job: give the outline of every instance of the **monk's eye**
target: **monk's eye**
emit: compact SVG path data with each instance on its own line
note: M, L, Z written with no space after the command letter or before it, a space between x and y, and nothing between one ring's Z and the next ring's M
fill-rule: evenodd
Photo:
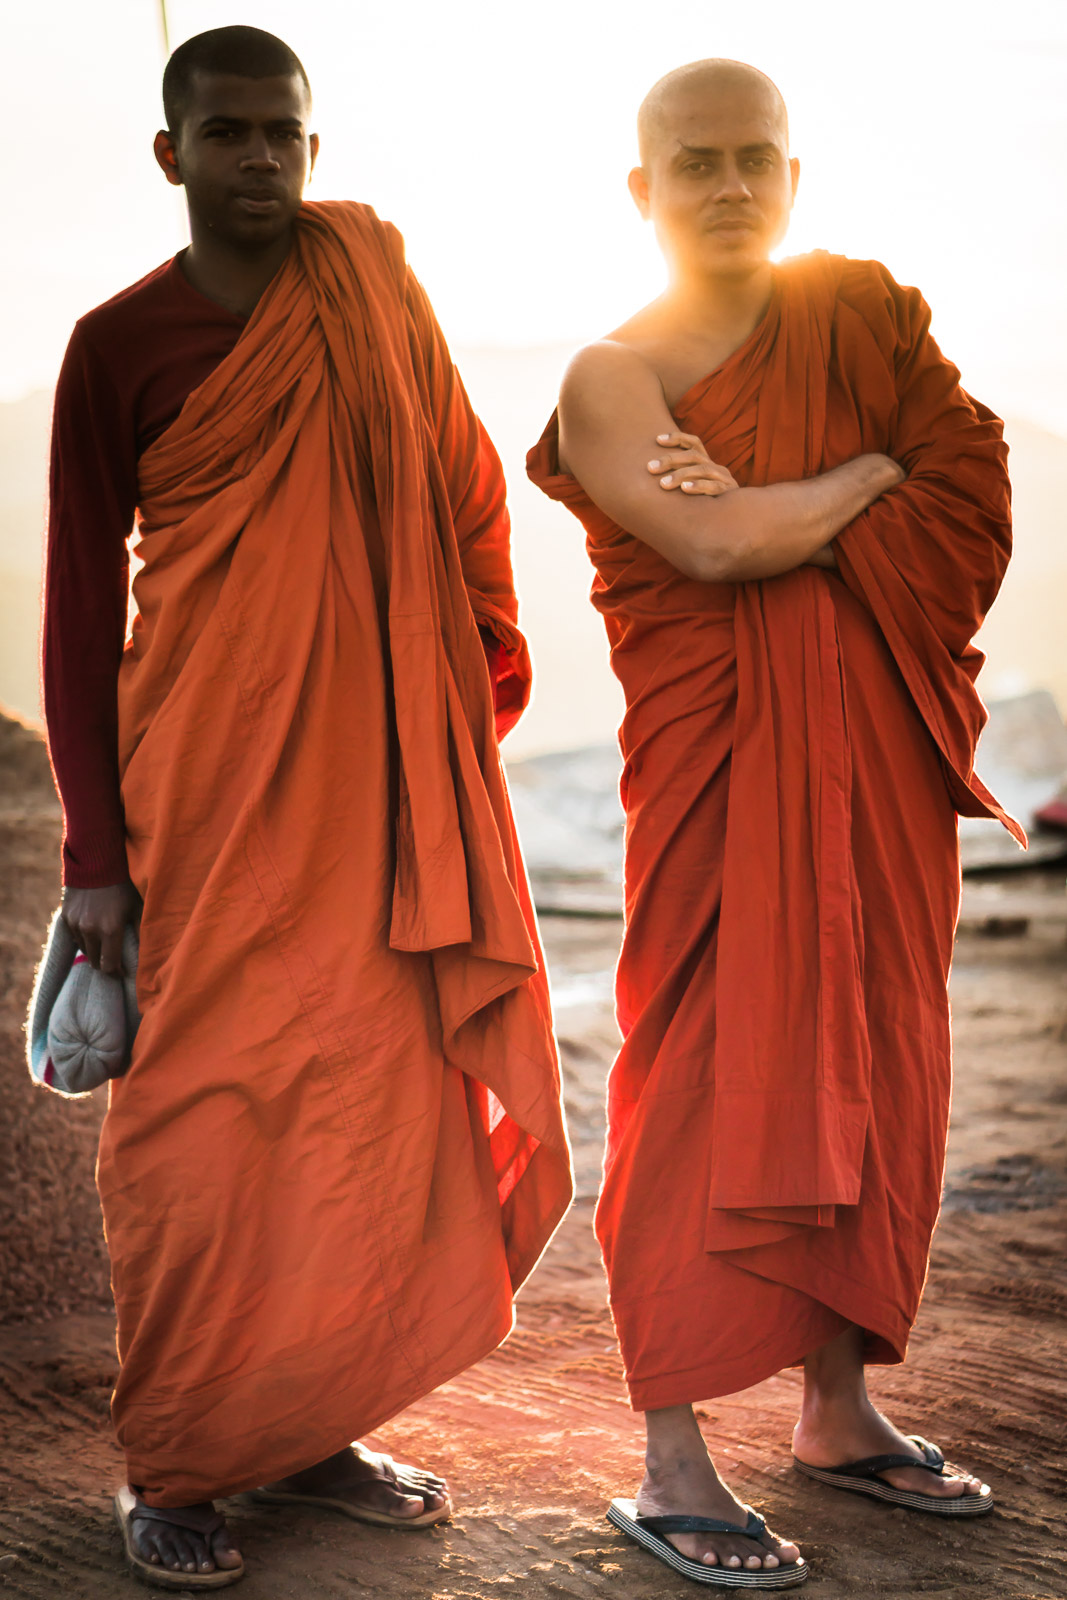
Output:
M758 157L750 158L747 164L750 170L757 171L764 171L770 168L772 163L770 157Z
M692 175L700 175L704 173L708 170L708 164L700 161L691 161L684 165L682 170L686 173Z

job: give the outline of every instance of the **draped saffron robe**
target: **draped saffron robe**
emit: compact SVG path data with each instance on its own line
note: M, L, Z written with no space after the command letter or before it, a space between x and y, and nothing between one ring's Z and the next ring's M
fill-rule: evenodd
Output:
M299 213L294 248L233 349L140 460L137 613L119 680L120 769L132 876L144 899L139 976L142 1021L129 1074L112 1085L98 1168L118 1315L121 1368L112 1408L130 1479L154 1505L181 1505L246 1489L321 1460L485 1355L510 1332L513 1292L532 1269L570 1200L570 1174L546 981L497 749L492 691L478 625L498 639L498 729L515 721L529 692L530 671L513 592L502 471L463 391L425 297L406 267L399 235L363 206L319 203Z
M900 288L881 266L817 253L778 267L769 311L743 347L674 404L674 415L743 486L803 480L868 451L891 454L909 474L836 537L837 572L805 565L773 579L732 584L694 582L605 516L559 467L555 417L527 461L532 479L581 518L596 573L591 599L606 621L614 668L625 690L622 796L626 811L625 939L617 976L617 1013L625 1041L609 1078L607 1150L597 1222L632 1402L644 1410L735 1392L794 1362L853 1322L865 1329L868 1360L901 1361L919 1303L940 1196L952 1070L946 985L959 895L956 813L996 815L1023 840L972 771L984 711L973 684L983 657L970 643L1003 577L1010 549L1010 501L1001 423L966 393L929 334L929 313L917 291Z

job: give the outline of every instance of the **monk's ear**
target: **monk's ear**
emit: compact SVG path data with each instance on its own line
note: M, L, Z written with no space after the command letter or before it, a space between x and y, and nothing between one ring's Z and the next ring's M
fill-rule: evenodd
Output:
M319 135L313 132L309 137L309 180L319 153L320 143Z
M792 198L795 200L797 192L800 174L800 164L798 158L792 157L789 163L791 175Z
M176 186L182 186L182 180L179 168L175 137L168 130L160 130L155 136L153 148L156 161L169 182Z
M643 219L648 220L650 213L650 206L649 187L644 167L637 166L631 170L628 177L628 186L632 197Z

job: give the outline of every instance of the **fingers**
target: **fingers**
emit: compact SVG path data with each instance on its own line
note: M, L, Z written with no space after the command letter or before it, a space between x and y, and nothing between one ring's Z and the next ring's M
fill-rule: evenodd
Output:
M99 966L101 971L120 978L123 972L122 957L123 929L112 927L102 933L99 944Z
M132 891L130 885L113 885L95 889L68 889L64 897L62 915L77 945L95 969L117 976L122 974L122 946L124 931L133 914Z
M699 477L694 474L682 480L675 478L668 484L661 483L661 487L671 488L679 487L685 495L704 495L716 497L730 492L736 485L723 483L716 479Z
M648 463L648 472L659 478L660 488L669 489L696 481L716 485L717 493L737 488L737 484L728 471L703 457L689 460L675 458L670 461L653 460Z
M659 480L659 487L667 492L679 487L685 494L701 494L715 496L729 492L737 487L733 480L712 463L705 462L680 467L674 471L663 475Z
M647 463L648 471L656 476L688 466L701 467L733 483L733 479L727 468L711 461L704 450L689 449L664 451Z
M706 455L706 449L701 439L697 436L678 431L676 432L657 435L656 443L676 449L695 450Z
M680 486L693 493L693 484L709 485L696 491L704 493L720 493L739 487L727 468L710 460L704 450L668 450L647 463L648 472L659 479L660 487L668 490Z
M95 929L77 930L75 935L81 948L92 966L96 969L100 970L101 940Z

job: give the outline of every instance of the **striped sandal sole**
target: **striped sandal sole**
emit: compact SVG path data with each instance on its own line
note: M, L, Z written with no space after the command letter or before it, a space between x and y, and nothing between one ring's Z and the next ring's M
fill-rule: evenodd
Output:
M728 1588L781 1589L796 1587L807 1581L809 1570L803 1561L789 1566L751 1571L718 1566L710 1567L686 1557L664 1538L640 1526L634 1519L636 1508L632 1502L613 1500L606 1514L608 1522L662 1562L689 1580L709 1586Z
M911 1510L944 1517L974 1517L987 1514L995 1508L993 1495L969 1495L948 1499L900 1489L877 1479L865 1479L813 1467L794 1458L794 1470L814 1480L840 1490L860 1494Z

